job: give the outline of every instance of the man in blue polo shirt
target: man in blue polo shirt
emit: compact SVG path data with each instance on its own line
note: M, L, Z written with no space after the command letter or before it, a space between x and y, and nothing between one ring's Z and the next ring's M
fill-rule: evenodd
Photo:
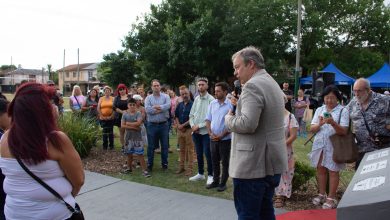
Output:
M226 190L226 183L229 176L228 171L230 154L231 144L231 135L225 126L225 122L224 117L233 107L229 99L226 98L228 91L228 84L225 82L220 82L215 85L215 99L209 105L206 117L206 125L210 139L210 148L212 161L213 173L213 182L205 187L208 189L217 188L218 186L217 191L221 192ZM220 178L220 164L222 161L222 174Z

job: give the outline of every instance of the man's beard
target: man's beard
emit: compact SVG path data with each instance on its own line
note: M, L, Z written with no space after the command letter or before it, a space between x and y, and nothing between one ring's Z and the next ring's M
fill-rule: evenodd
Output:
M365 102L368 98L368 94L365 95L361 97L356 97L359 103L361 103L361 104Z

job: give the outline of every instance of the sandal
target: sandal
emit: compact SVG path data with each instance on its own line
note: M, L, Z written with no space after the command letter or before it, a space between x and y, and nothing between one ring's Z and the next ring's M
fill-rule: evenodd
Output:
M318 194L317 196L313 198L312 203L317 206L320 205L325 202L327 198L326 194Z
M285 201L285 197L281 196L277 196L275 197L274 206L276 208L282 208L284 205Z
M337 202L338 204L337 200L329 197L325 200L327 201L322 205L322 209L335 209L337 206Z
M131 174L132 173L132 169L131 169L128 168L123 170L119 173L124 174Z

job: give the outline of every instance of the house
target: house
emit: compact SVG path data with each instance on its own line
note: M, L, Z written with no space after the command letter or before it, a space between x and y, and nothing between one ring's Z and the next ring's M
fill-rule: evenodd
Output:
M1 92L15 92L18 85L19 86L23 80L30 82L46 83L49 79L49 75L47 71L36 69L27 69L21 68L20 65L17 69L5 71L1 72L0 77Z
M74 64L70 65L58 70L59 81L59 88L63 93L64 95L69 96L71 93L74 85L79 85L83 94L86 95L88 90L95 85L99 85L100 81L98 79L98 75L97 71L98 63L85 63L81 64Z

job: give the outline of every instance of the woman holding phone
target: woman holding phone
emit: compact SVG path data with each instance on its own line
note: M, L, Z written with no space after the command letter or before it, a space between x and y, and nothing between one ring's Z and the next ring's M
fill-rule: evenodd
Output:
M310 131L315 134L312 150L309 154L311 165L316 168L316 173L319 191L319 193L312 201L314 205L322 205L322 209L332 209L337 207L336 193L339 182L339 171L344 168L345 164L339 164L334 162L332 157L333 155L333 146L329 137L334 134L345 135L347 132L349 124L349 114L348 110L342 107L341 102L342 97L340 92L336 86L330 85L325 88L322 95L324 101L324 105L318 108L315 113L312 121ZM327 178L329 172L329 193L327 197L326 191Z

